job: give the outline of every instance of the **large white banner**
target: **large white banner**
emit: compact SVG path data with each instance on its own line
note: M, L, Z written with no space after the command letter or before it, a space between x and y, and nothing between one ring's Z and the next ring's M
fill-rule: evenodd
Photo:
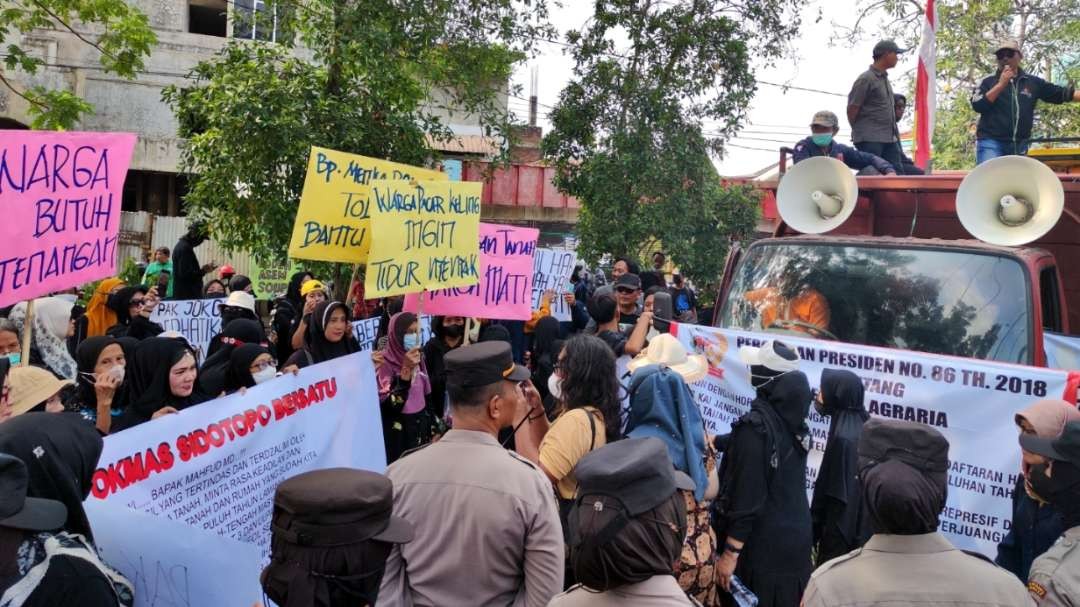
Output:
M827 368L851 370L861 378L866 389L865 405L872 416L907 420L927 424L939 430L950 441L950 468L947 506L941 517L940 529L959 548L977 550L992 558L1011 525L1011 497L1020 469L1020 453L1014 417L1018 411L1043 398L1063 398L1069 373L1062 371L817 340L680 324L676 329L682 343L708 358L709 377L691 387L711 433L728 433L731 423L748 411L755 396L747 366L738 359L739 346L758 345L776 337L800 350L801 366L813 388L818 388L822 371ZM817 414L811 406L809 422L815 444L807 465L807 490L811 495L828 434L828 419Z
M200 362L205 361L207 349L213 337L221 332L220 304L226 300L222 299L202 299L198 300L172 300L160 302L152 314L150 320L158 324L166 331L178 331L198 353Z
M374 369L369 353L361 352L309 367L254 387L243 394L234 394L108 436L92 482L89 513L110 512L116 517L133 510L176 523L171 529L192 529L191 537L177 539L177 546L208 544L203 532L251 545L261 560L269 555L270 529L274 490L281 481L306 471L335 467L359 468L383 472L386 466ZM210 587L219 592L228 585L257 590L258 579L235 579L233 572L257 569L260 563L246 562L231 568L211 570L196 562L205 558L198 550L176 555L169 566L184 566L194 599L188 604L253 604L207 600ZM147 537L169 531L156 529L141 536L135 517L126 528L110 524L109 516L103 516L101 542L134 558L113 564L137 584L135 597L140 597L140 571L129 569L158 558L145 547ZM234 541L219 544L219 549L236 555ZM92 520L97 535L97 520Z
M547 290L553 290L556 295L552 302L551 315L562 322L571 320L571 311L563 296L566 292L573 292L569 287L569 280L577 262L576 251L567 249L537 248L534 255L534 271L532 287L532 310L538 310L543 293Z

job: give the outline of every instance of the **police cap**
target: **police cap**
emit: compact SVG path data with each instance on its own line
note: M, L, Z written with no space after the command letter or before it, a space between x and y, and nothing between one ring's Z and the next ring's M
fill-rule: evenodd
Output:
M472 388L486 386L502 380L515 381L523 381L529 379L531 375L528 369L514 362L511 347L507 342L493 341L464 346L453 350L445 355L444 360L448 385L466 388Z

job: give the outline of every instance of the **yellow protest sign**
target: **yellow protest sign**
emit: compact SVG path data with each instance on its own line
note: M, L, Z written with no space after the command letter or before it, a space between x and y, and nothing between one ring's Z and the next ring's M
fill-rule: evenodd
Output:
M425 289L460 287L477 284L479 280L479 226L482 186L479 182L424 181L417 182L385 180L371 183L371 212L372 244L365 277L365 297L372 298L419 292Z
M371 241L369 186L374 181L390 179L439 181L449 179L445 173L408 165L312 146L308 166L288 253L291 258L354 263L360 263L367 259Z

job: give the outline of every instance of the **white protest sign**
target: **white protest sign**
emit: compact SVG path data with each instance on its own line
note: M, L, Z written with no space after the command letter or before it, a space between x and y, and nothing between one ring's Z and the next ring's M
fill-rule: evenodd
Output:
M302 369L297 375L288 374L247 390L181 411L106 437L103 453L93 476L90 501L103 501L105 506L136 510L254 545L264 558L269 554L270 524L274 491L281 481L305 471L335 467L349 467L384 472L386 465L374 369L370 354L361 352ZM232 583L232 570L222 570L217 583ZM200 553L190 553L190 559L204 558Z
M785 336L778 338L801 351L801 368L813 388L818 387L822 369L847 369L857 374L866 386L865 405L872 416L922 422L940 431L950 443L950 463L947 506L941 516L940 529L958 548L976 550L991 557L1011 526L1011 495L1020 472L1020 452L1013 415L1039 399L1063 397L1069 373L1055 370ZM738 348L743 345L757 345L779 336L680 324L676 332L685 345L706 356L709 363L708 378L691 386L710 433L728 433L731 423L748 411L756 393L750 383L749 368L738 359ZM811 409L808 421L815 442L807 463L808 490L811 494L827 439L829 420Z
M380 318L376 317L352 322L353 334L359 343L362 351L375 349L380 321ZM426 344L429 339L433 336L431 325L431 316L423 315L420 320L421 344Z
M166 331L175 331L181 334L198 353L200 361L205 361L207 349L213 337L221 332L220 305L226 300L222 299L202 299L196 300L161 301L149 319L158 324Z
M532 310L538 310L544 292L549 289L554 291L556 295L552 302L551 315L561 322L571 321L571 312L562 295L572 291L567 287L577 261L576 251L567 249L537 248L534 255L534 271L532 287Z
M124 575L134 586L135 607L194 605L235 605L250 606L263 599L259 579L262 554L258 546L193 528L185 523L132 510L97 500L87 500L85 509L94 532L95 543L104 561Z

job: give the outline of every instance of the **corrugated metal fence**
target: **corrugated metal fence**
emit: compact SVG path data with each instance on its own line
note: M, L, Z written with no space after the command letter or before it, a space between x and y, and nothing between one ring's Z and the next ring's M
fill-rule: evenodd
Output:
M152 251L158 247L165 246L171 250L180 238L187 230L187 221L185 217L155 216L147 212L121 212L121 235L118 250L118 267L123 265L124 259L131 258L138 262L144 260L144 251ZM247 253L229 253L222 249L211 239L196 248L196 254L201 264L214 262L219 265L230 264L238 274L251 276L253 267L252 261Z

